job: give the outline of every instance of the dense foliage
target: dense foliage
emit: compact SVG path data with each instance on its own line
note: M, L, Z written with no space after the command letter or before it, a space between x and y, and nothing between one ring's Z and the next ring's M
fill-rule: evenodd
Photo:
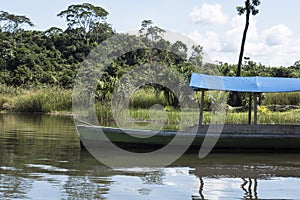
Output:
M68 27L65 31L55 27L43 31L27 30L21 29L22 25L34 26L30 19L24 16L18 16L2 11L0 13L0 84L15 87L39 87L42 85L48 85L68 89L73 87L75 77L78 69L86 57L95 47L108 38L114 35L122 35L113 31L113 27L105 21L109 13L102 8L86 3L70 6L65 10L60 12L58 16L66 19ZM177 54L171 53L157 49L142 49L132 52L127 53L110 64L103 79L99 81L99 100L104 100L109 99L114 85L119 78L129 70L136 66L147 63L149 64L158 63L163 64L178 71L188 79L191 73L203 70L198 68L200 63L201 65L203 52L201 46L194 46L192 54L188 57L187 46L180 41L173 43L173 44L161 38L165 30L153 25L152 20L144 20L139 33L139 37L133 37L125 43L119 44L125 46L134 43L162 45L166 49ZM271 67L256 63L248 59L242 67L242 76L255 76L300 77L300 60L290 67ZM231 76L235 76L237 72L237 66L225 63L220 63L216 66L222 75ZM167 89L153 84L152 88L159 90L163 92L169 104L176 107L177 101Z
M59 13L60 18L66 15L68 28L64 31L56 27L43 31L22 30L19 25L11 25L18 23L12 20L14 15L1 11L7 15L0 15L0 29L0 83L15 86L34 85L44 84L57 85L66 88L71 88L79 65L93 48L114 33L112 27L104 19L109 13L102 8L87 4L81 4L83 5L71 6L66 10ZM82 19L76 21L74 18L80 16ZM83 20L86 20L86 24L81 27ZM78 10L77 14L74 10L74 6ZM28 18L23 17L32 25ZM100 19L95 21L96 17ZM69 17L73 14L73 18ZM86 10L79 10L83 8ZM83 17L83 11L85 14Z

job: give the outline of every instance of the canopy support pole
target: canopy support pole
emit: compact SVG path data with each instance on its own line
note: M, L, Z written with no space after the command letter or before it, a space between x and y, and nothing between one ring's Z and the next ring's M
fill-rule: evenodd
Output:
M203 113L204 101L204 97L205 91L203 90L201 90L201 95L200 110L199 116L198 131L196 132L199 132L200 128L200 127L203 123Z
M249 95L249 99L248 112L248 124L251 124L251 118L252 104L252 95L253 95L250 91Z
M256 126L257 122L257 93L254 93L254 123Z

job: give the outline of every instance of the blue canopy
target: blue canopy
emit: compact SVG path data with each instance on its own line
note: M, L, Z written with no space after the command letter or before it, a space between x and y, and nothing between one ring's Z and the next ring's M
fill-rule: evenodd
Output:
M268 92L291 92L300 91L300 78L290 78L268 77L236 77L214 76L210 75L200 74L193 73L191 77L190 86L195 90L202 90L200 89L209 90L235 91L244 92L253 92L257 93Z

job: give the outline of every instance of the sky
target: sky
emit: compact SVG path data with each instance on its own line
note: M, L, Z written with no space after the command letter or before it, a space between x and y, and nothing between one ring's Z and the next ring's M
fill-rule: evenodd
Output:
M155 25L167 30L172 30L189 37L202 46L213 62L220 62L233 64L237 64L242 35L245 23L245 15L239 16L235 7L244 4L244 0L154 0L143 1L139 0L88 0L86 1L74 0L0 0L0 10L6 11L18 15L27 15L35 25L34 29L41 30L45 30L54 26L66 29L66 23L63 19L56 16L60 11L65 10L70 4L79 4L85 2L100 6L107 10L109 13L107 20L117 32L124 32L139 29L142 21L146 19L151 19ZM260 13L251 17L250 25L247 37L244 56L249 57L253 61L269 66L290 66L300 59L300 14L299 10L300 4L300 0L287 0L283 1L265 0L261 0L261 4L258 8Z

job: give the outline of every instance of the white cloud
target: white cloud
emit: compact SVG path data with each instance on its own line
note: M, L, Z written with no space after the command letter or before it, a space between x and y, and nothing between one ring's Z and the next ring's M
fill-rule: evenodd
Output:
M264 39L266 44L270 46L286 44L289 43L290 39L293 35L293 32L286 26L282 24L278 24L280 25L276 25L270 28L265 30L262 35Z
M250 25L248 30L246 43L245 47L244 56L250 57L250 59L258 63L269 66L289 66L293 65L295 61L300 60L300 36L298 36L288 27L282 24L275 25L265 30L258 32L256 26L257 22L252 16L250 19ZM245 24L245 16L235 16L231 22L231 27L226 31L222 33L209 31L207 32L201 32L195 31L187 35L204 47L204 49L212 61L218 61L237 64L240 48L242 36Z
M294 62L300 59L300 38L294 37L289 38L289 43L284 43L276 45L271 45L273 46L267 45L263 40L257 44L253 42L252 46L256 46L255 48L247 50L248 51L252 54L251 57L256 58L254 59L263 64L273 66L290 66L294 64Z
M216 32L211 31L207 32L203 35L201 35L197 30L188 35L189 37L202 46L203 46L205 51L219 51L221 48L221 43L219 37Z
M224 24L226 23L228 19L227 15L224 14L222 10L222 6L219 4L210 4L204 3L200 8L196 6L193 8L190 14L190 19L191 19L193 23L210 24Z
M235 16L232 20L232 28L225 33L223 40L223 51L234 52L238 51L240 48L242 36L244 30L245 24L245 17L243 16ZM251 41L255 41L258 37L258 34L256 28L256 20L254 20L251 16L250 21L250 23L249 28L247 34L247 42Z
M288 27L282 24L279 24L267 29L263 31L259 40L253 42L247 45L246 48L248 54L251 58L255 58L256 61L266 65L275 66L290 66L294 64L294 62L300 59L300 37L295 36L292 30Z

